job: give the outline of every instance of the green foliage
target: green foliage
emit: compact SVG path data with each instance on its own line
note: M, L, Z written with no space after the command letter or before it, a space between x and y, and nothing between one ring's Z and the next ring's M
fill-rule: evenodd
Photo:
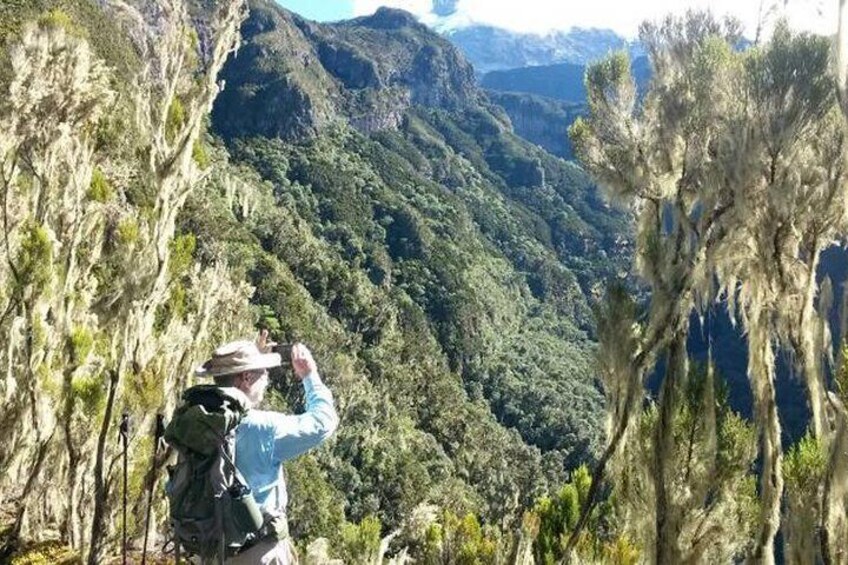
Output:
M588 146L587 145L591 138L591 127L587 120L584 117L578 116L569 128L568 131L571 141L575 148L580 150L585 154Z
M722 379L701 364L692 364L683 385L668 431L674 439L674 447L667 462L667 480L673 487L673 496L669 496L667 511L683 517L676 541L682 556L700 556L704 559L721 561L744 554L751 542L757 523L759 506L754 469L757 440L756 428L728 407L727 392ZM655 544L655 508L651 505L655 476L654 447L661 422L659 406L653 405L642 414L633 439L625 446L622 458L616 465L612 503L621 532L640 546L650 548ZM705 544L704 531L709 531L712 542Z
M83 364L92 350L94 343L94 338L91 332L87 328L78 326L73 329L68 339L67 349L72 363L77 366Z
M14 262L14 270L17 285L20 290L28 290L34 295L41 294L45 289L51 279L52 251L52 245L46 229L32 220L27 220L21 230L21 236L20 247Z
M573 487L574 493L571 497L573 499L575 494L580 505L581 505L585 502L592 482L590 469L585 465L580 465L572 474L570 483Z
M188 308L186 287L180 283L176 283L172 285L168 301L165 304L171 316L182 320Z
M10 565L78 565L82 563L81 556L70 548L60 542L54 541L48 541L35 544L21 551L11 558Z
M9 0L0 5L0 41L5 43L10 36L13 37L18 33L23 22L38 15L38 7L32 5L31 0Z
M48 338L48 333L46 325L40 320L36 318L33 321L31 332L33 347L38 347L36 348L44 347Z
M200 140L196 140L193 145L192 150L192 158L198 167L203 170L209 168L212 162L210 155L204 143Z
M610 543L605 544L602 553L602 562L612 565L635 565L641 562L642 553L636 544L626 535L621 535Z
M90 186L86 196L92 200L100 203L104 203L113 199L115 194L114 189L106 178L101 169L95 168L93 171Z
M85 373L75 374L71 381L71 393L74 399L79 401L81 411L84 417L88 419L98 418L105 406L106 382L103 374L98 372L93 373Z
M783 523L785 530L784 547L788 561L801 563L822 560L815 533L822 521L822 494L825 476L832 471L828 468L830 455L822 440L809 432L787 451L783 461L783 468L787 509L783 518Z
M583 324L589 316L575 278L523 232L526 227L510 217L510 205L487 186L467 190L467 204L420 177L410 166L384 147L349 132L339 132L309 144L291 147L259 140L239 141L236 154L274 182L280 201L292 201L297 214L307 218L330 248L326 251L302 240L302 234L277 227L261 227L265 248L271 248L286 262L314 299L351 328L369 328L368 317L376 314L373 299L365 299L373 284L399 286L432 321L441 344L454 366L464 362L468 381L482 387L502 421L520 429L525 438L547 449L579 445L581 450L569 454L569 465L577 462L598 439L578 429L597 421L597 391L590 381L568 386L568 392L557 392L556 407L541 417L534 412L543 391L557 390L542 383L560 379L557 374L591 375L589 345L568 320L558 320L549 307L534 308L526 289L535 290L570 315L578 309ZM529 271L531 285L522 287L520 277L502 274L511 267L489 257L487 234L480 234L465 209L477 214L491 213L491 239L518 236L515 243L503 243L516 258L515 268ZM503 332L485 320L506 320L515 303L517 316L534 316L533 322ZM513 351L518 342L532 361L517 363ZM548 175L561 187L572 181L563 171ZM260 295L274 286L269 280L259 282ZM368 281L351 275L364 268ZM428 128L423 120L417 120L419 132ZM427 131L432 144L439 132ZM500 290L503 280L510 280L507 291ZM538 388L523 386L527 381L538 383ZM413 140L405 140L401 147L412 147ZM278 317L283 325L288 314ZM539 210L550 204L538 202ZM397 139L388 133L382 139ZM545 351L559 351L554 357Z
M717 457L719 469L723 469L727 472L741 472L750 468L751 447L756 441L756 432L749 422L739 415L728 411L724 411L723 420L718 430L718 448Z
M570 481L562 486L554 496L544 496L536 500L535 505L524 515L525 527L530 529L534 539L533 552L536 562L545 565L552 565L560 562L564 557L568 537L577 524L581 510L587 498L591 482L591 475L588 467L582 465L573 472ZM581 558L590 560L607 559L614 563L637 563L640 554L637 547L625 534L616 534L612 528L614 520L613 506L608 502L596 508L578 545L577 551Z
M167 119L165 125L165 135L167 140L171 142L175 141L176 136L180 132L184 125L186 117L185 109L182 102L178 96L174 96L168 108Z
M87 33L85 29L78 25L68 13L59 8L53 8L39 17L37 23L39 27L46 28L55 28L62 29L71 35L82 37L86 37Z
M165 393L162 376L154 366L148 365L140 373L134 374L128 374L126 377L126 402L136 408L142 413L153 413L164 405L164 397Z
M172 319L183 320L189 308L188 292L186 287L188 283L187 276L194 263L194 253L197 246L197 240L193 234L185 234L174 237L168 245L170 249L170 261L167 268L171 278L171 284L168 293L168 298L156 311L156 319L153 327L157 332L162 333Z
M346 518L344 510L346 502L344 494L335 489L322 464L312 455L307 455L297 459L286 465L286 477L289 500L287 511L291 535L296 540L303 541L317 537L324 537L337 540L341 534L343 538L348 530L342 528ZM379 533L379 520L377 524ZM364 519L361 525L365 525Z
M200 47L200 40L197 31L193 27L187 31L189 45L191 51L197 51Z
M33 372L37 382L41 390L51 402L59 402L63 400L63 391L62 382L60 378L61 373L57 371L47 363L42 362L35 367Z
M169 244L170 252L169 272L172 279L176 279L186 274L194 263L194 255L197 243L195 235L190 233L178 235L174 237Z
M131 248L135 246L139 242L140 236L140 228L136 219L131 217L120 219L116 229L117 241L119 245Z
M806 495L812 497L816 497L816 490L820 484L827 467L828 461L827 453L821 442L809 432L788 450L784 459L784 475L787 489L794 494Z
M499 539L491 529L482 527L476 517L472 514L460 516L446 510L441 517L441 522L434 523L429 526L425 535L426 542L422 562L428 565L479 565L496 563L496 559L499 554Z
M622 50L613 53L603 60L588 67L586 72L585 83L590 109L594 112L600 110L600 105L608 100L611 96L616 97L619 92L629 89L635 89L635 83L630 71L631 67L628 54Z
M260 328L268 330L270 335L281 335L282 325L273 309L269 305L263 304L258 307L258 316L255 325Z
M341 536L340 555L345 563L367 563L375 560L381 541L381 524L379 519L373 516L367 516L358 524L344 523L341 528Z
M752 83L751 90L757 105L774 110L765 117L769 135L780 141L787 136L802 136L807 129L817 127L835 103L835 93L830 72L829 43L827 37L804 34L792 34L786 22L782 22L775 30L771 39L765 47L752 51L745 60L747 75Z

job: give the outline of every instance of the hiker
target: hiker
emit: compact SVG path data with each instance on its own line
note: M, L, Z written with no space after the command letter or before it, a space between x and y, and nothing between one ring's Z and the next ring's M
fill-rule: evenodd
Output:
M307 409L300 415L290 415L272 411L259 410L254 407L262 401L269 382L268 369L281 366L281 354L270 352L272 344L267 342L267 331L263 331L257 341L235 341L219 347L211 358L195 371L198 376L212 377L218 387L236 387L247 397L249 410L236 429L235 463L251 490L265 517L262 536L225 562L231 565L248 565L269 564L288 565L297 561L289 536L286 518L287 492L283 474L282 463L297 456L318 445L332 435L339 423L331 392L322 382L312 355L307 347L298 343L291 347L291 362L295 376L303 384Z

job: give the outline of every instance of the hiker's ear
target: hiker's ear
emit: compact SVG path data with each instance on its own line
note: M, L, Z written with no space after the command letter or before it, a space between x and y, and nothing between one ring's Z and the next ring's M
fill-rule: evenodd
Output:
M248 372L244 372L236 374L232 377L232 386L236 388L240 388L242 384L244 384L247 379Z

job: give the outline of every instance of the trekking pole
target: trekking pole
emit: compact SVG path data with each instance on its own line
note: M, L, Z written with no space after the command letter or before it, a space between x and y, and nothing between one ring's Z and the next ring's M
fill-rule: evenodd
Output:
M160 413L156 415L156 421L154 429L154 439L149 482L148 495L145 524L145 531L142 554L142 565L146 565L146 556L150 526L151 513L153 501L153 494L156 482L156 471L157 457L161 441L164 434L164 415Z
M127 565L127 518L128 474L128 447L129 417L128 412L123 411L119 432L122 440L123 452L123 479L122 524L122 559L123 565Z

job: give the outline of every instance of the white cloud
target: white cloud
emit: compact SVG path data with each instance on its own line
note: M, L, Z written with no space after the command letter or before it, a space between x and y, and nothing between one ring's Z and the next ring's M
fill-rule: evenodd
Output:
M729 14L739 18L744 24L747 36L753 37L761 17L768 30L780 16L786 16L794 28L824 34L833 34L836 30L838 0L789 0L784 4L784 0L676 0L672 3L664 0L459 0L456 14L442 24L461 25L468 22L486 24L522 32L544 33L553 30L566 30L572 27L608 28L628 37L634 37L639 24L646 19L658 20L671 11L679 14L690 8L711 10L718 16ZM354 14L359 15L372 13L381 5L403 8L418 16L424 23L435 24L439 20L432 12L432 0L353 0Z

